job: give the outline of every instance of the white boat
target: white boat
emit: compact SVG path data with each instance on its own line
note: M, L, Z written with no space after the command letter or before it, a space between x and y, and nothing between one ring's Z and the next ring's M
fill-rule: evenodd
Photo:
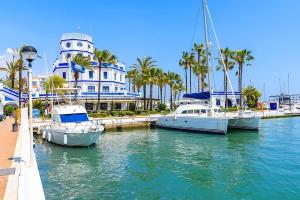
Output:
M52 114L52 118L51 123L45 130L45 135L42 136L48 141L57 144L67 146L89 146L96 143L104 129L104 128L100 121L93 121L89 120L86 109L80 105L59 105L53 107Z
M225 134L227 133L228 123L228 118L223 116L220 112L220 109L216 107L211 110L209 106L198 104L189 104L185 105L180 105L173 113L163 116L159 117L156 122L156 125L159 127L175 129L191 131L204 132L214 133Z

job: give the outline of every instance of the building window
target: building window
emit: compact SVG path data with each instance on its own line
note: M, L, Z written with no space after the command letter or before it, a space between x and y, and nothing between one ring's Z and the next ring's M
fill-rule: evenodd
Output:
M94 75L93 71L90 70L89 73L89 79L93 79L93 73Z
M85 103L85 107L87 111L93 111L93 103Z
M121 68L119 69L123 71L125 69L123 67L119 67Z
M106 79L108 78L108 72L103 72L103 76L105 80Z
M122 75L120 73L120 80L122 83Z
M69 52L66 56L67 59L71 58L71 54Z
M100 103L100 110L108 110L108 104L106 103Z
M117 75L118 74L114 73L114 80L117 80Z
M37 81L32 81L32 86L37 87L38 83L37 85Z
M66 79L66 72L63 72L62 75L63 78Z
M118 87L115 87L115 92L118 91Z
M88 92L95 92L95 86L88 86Z
M109 92L109 86L102 86L102 91L105 92Z
M120 103L115 103L114 105L114 109L117 110L121 110L122 108L122 104Z
M80 47L84 46L83 45L82 42L77 42L77 46Z
M66 47L70 48L71 47L71 43L69 42L67 42L66 45Z
M89 45L91 44L88 44L88 48L89 50L91 46Z

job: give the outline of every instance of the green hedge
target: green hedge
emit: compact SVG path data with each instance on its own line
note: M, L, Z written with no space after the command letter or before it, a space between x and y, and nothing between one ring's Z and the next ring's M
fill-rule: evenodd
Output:
M95 118L100 118L112 116L118 117L129 116L139 115L142 116L153 114L165 114L169 112L167 111L160 112L156 110L151 111L147 110L145 111L141 110L131 111L125 110L121 110L123 111L107 111L95 112L91 112L90 111L89 116Z

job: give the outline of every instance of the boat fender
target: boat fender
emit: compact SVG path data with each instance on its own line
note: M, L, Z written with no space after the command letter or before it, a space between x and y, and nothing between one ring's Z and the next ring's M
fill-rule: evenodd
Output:
M46 134L47 134L46 130L43 130L42 134L42 138L45 139L46 138Z
M48 132L48 140L50 143L51 139L51 132Z
M64 144L67 144L67 134L64 134Z

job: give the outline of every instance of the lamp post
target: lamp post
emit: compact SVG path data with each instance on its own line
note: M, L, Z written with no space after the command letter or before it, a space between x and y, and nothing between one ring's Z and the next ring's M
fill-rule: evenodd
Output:
M29 125L30 143L30 162L29 166L32 166L33 160L33 135L32 116L32 61L36 59L37 57L37 51L34 47L30 46L25 46L21 49L22 57L28 61L28 88L29 106Z

